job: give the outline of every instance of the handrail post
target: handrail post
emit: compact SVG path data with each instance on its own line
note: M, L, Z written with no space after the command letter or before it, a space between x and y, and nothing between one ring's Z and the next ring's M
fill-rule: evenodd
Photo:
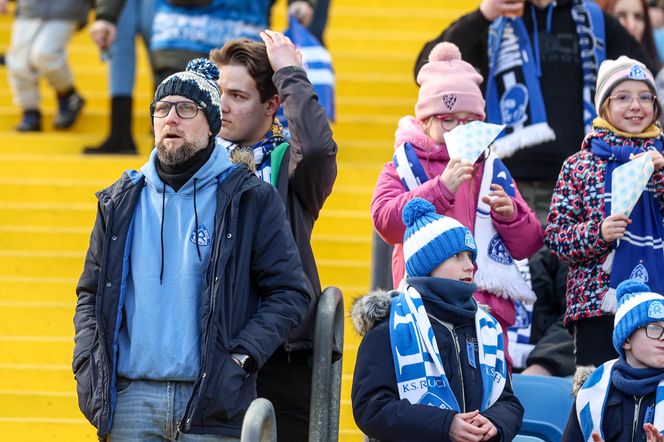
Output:
M241 436L241 442L277 442L276 421L274 409L270 401L264 398L258 398L253 400L246 412L242 425Z
M386 243L378 234L374 228L372 236L372 251L371 262L370 289L373 290L379 289L390 290L394 288L394 284L392 276L392 265L391 260L393 247Z
M342 357L332 363L333 358L334 344L338 345L339 349L343 348L344 313L342 292L337 288L332 286L325 289L318 300L314 338L314 346L311 405L310 410L309 441L316 442L334 442L338 441L340 400L342 369Z

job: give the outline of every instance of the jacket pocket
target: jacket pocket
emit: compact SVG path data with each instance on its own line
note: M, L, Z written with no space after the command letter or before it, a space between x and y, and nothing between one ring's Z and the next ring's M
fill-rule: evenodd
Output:
M256 392L255 375L248 376L243 368L237 365L228 352L220 353L221 358L219 371L209 374L215 378L211 383L206 393L206 402L209 401L209 409L210 415L216 419L225 420L230 420L242 416L250 404L252 400L256 398Z
M98 427L99 416L101 409L101 398L99 392L99 377L100 343L97 335L95 335L92 346L87 357L83 358L82 362L78 366L74 374L77 384L77 392L79 408L86 418L96 427Z

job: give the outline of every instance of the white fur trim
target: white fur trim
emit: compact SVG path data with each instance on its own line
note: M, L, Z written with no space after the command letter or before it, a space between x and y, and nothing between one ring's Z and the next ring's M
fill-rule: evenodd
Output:
M527 126L500 138L493 142L496 152L500 158L507 158L511 156L516 152L521 149L557 139L556 135L552 128L545 122Z

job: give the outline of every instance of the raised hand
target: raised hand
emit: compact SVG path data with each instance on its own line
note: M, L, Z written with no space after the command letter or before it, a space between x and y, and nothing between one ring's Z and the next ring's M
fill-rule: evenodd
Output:
M302 55L289 38L282 33L269 30L266 30L260 33L261 39L265 42L267 51L268 58L273 69L276 73L280 69L290 66L302 66Z
M488 195L482 196L482 201L490 206L493 211L505 217L509 217L513 215L515 211L514 203L511 197L504 191L503 187L497 184L491 184L491 190Z
M664 442L664 437L654 425L647 423L643 426L646 436L646 442Z
M631 221L625 214L616 214L608 217L602 222L601 229L601 234L603 241L610 242L620 239L624 236L627 226Z
M312 6L306 1L295 1L289 5L288 9L288 13L297 19L304 27L307 27L312 23L314 11Z
M472 163L466 161L462 161L458 159L451 159L439 178L440 180L452 193L456 193L461 184L471 178L473 169Z

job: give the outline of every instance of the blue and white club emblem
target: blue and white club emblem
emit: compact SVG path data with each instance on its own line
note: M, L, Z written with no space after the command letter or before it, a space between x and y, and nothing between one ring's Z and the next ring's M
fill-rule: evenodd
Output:
M204 225L199 225L197 230L192 233L190 238L191 242L200 246L210 246L210 236L209 232Z
M630 279L635 279L645 283L649 281L649 276L646 268L642 264L638 264L632 271L630 275Z
M467 230L465 236L464 241L466 246L473 249L476 249L476 244L472 235L469 230Z
M657 301L655 301L650 304L648 311L648 317L654 319L663 319L664 317L664 306L661 302Z
M641 66L637 65L633 65L630 69L629 73L628 74L628 78L635 80L645 80L647 79L647 75L646 73Z
M528 91L524 85L517 83L504 92L500 100L500 110L503 124L512 127L524 123L527 117L526 110L528 105L529 97Z
M513 263L513 259L507 250L502 240L498 234L495 234L491 240L488 247L488 256L494 261L501 264L506 265L510 265Z

